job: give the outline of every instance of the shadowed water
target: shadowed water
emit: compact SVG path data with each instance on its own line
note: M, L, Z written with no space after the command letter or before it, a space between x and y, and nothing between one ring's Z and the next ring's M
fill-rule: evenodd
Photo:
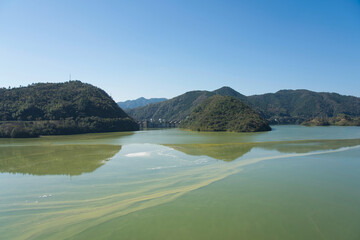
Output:
M0 140L0 235L6 239L220 239L232 239L241 237L246 239L336 239L330 236L340 236L344 239L355 239L360 233L350 222L360 220L359 202L360 194L358 186L359 175L360 129L355 127L325 127L307 128L300 126L280 126L268 133L241 134L237 133L199 133L183 131L176 129L137 132L133 134L113 133L47 137L34 140ZM342 180L346 185L340 185L332 171L324 171L333 168L342 169ZM340 214L348 225L328 215ZM346 206L352 206L351 212L340 203L336 205L338 201L346 202ZM295 206L284 204L283 199L292 200ZM330 194L341 192L341 199L336 195L331 199ZM288 223L293 223L294 227L289 229ZM348 227L346 231L342 231L344 224ZM321 192L316 184L321 184ZM321 207L315 207L322 202Z

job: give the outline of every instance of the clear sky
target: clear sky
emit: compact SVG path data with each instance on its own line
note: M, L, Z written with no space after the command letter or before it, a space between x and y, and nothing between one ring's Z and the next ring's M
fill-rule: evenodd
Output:
M60 82L67 81L71 72L72 78L95 85L105 90L117 101L121 101L141 97L165 97L170 98L191 90L212 90L228 85L244 95L260 94L268 92L275 92L281 89L307 89L317 91L337 92L341 94L360 96L360 0L238 0L234 1L190 0L139 1L69 0L0 0L0 87L16 87L38 82Z

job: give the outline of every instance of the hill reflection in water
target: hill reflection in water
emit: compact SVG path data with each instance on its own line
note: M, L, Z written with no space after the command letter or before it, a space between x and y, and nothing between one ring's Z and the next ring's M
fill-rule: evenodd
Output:
M163 144L166 146L189 155L198 156L207 156L216 159L226 161L232 161L241 157L245 154L251 151L252 148L260 148L268 150L275 150L282 153L306 153L323 150L333 150L360 145L360 139L339 139L337 140L309 140L287 141L265 142L238 143L216 144Z
M104 164L109 159L121 150L121 145L107 145L103 144L95 145L84 145L80 144L76 145L70 144L68 145L47 145L43 146L39 145L35 146L23 146L1 147L0 172L17 173L36 175L80 175L84 173L92 172Z

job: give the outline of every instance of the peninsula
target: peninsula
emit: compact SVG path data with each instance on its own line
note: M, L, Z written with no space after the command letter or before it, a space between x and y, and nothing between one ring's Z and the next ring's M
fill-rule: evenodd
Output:
M0 89L0 137L37 137L41 135L58 135L103 132L130 131L138 130L138 124L122 110L110 96L103 90L94 86L78 81L70 81L63 83L38 83L23 87L8 89L4 88Z

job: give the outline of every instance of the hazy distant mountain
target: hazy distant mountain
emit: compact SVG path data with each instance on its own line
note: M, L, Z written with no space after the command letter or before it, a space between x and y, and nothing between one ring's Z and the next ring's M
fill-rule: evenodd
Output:
M123 109L131 109L143 106L145 106L151 103L155 103L165 101L168 99L164 98L155 98L147 99L143 97L141 97L135 100L128 100L124 102L118 102L117 104Z
M247 132L270 131L271 129L267 122L257 113L237 98L230 96L226 96L214 95L203 102L192 111L189 117L180 124L179 127L196 131L222 131L243 132Z
M176 120L180 121L185 119L191 112L194 108L213 95L232 96L242 101L250 106L272 124L276 123L285 124L299 124L317 117L334 117L340 114L344 114L350 116L360 116L360 98L350 96L346 96L335 93L316 92L305 90L282 90L275 93L261 94L263 95L244 96L233 89L229 87L223 87L214 91L191 91L163 102L150 104L145 106L125 111L131 116L138 120L149 119L157 119Z

